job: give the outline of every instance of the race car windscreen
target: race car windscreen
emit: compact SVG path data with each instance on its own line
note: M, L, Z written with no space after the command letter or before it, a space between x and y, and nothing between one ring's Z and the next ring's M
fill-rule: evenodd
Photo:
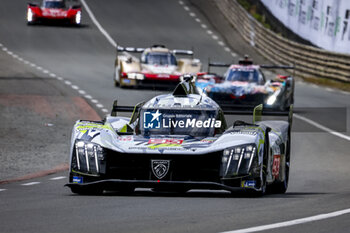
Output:
M44 3L44 8L64 8L65 6L64 2L60 1L47 1L45 2Z
M227 73L225 75L225 80L229 81L233 81L252 82L259 82L262 77L260 77L260 74L257 69L229 69Z
M218 114L216 110L194 110L172 109L142 109L140 116L140 128L141 134L146 136L153 135L186 135L195 137L200 136L212 136L222 131L222 127L224 123L217 118Z
M168 65L172 65L176 66L177 64L176 58L173 54L169 53L148 53L145 57L145 62L146 64L155 65L163 65L161 66Z

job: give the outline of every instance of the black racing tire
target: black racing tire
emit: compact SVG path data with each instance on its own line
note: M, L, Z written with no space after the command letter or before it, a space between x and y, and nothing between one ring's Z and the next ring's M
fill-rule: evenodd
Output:
M103 193L103 189L97 188L78 187L71 187L72 194L73 193L81 195L101 195Z
M286 155L285 164L285 168L284 170L285 174L285 178L283 182L279 182L272 184L269 188L269 192L276 194L282 194L286 192L288 188L289 179L290 161L290 134L287 143Z

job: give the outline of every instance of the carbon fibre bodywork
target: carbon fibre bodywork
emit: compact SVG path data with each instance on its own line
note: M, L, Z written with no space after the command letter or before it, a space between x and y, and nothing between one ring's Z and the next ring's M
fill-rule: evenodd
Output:
M100 122L82 121L77 121L72 131L70 165L70 176L68 185L75 193L84 193L99 190L132 190L136 188L148 188L184 191L192 189L222 189L232 191L240 189L260 194L264 194L268 185L279 192L285 192L288 184L290 137L290 123L286 121L261 121L250 124L238 121L232 126L227 128L223 113L219 106L208 97L189 91L185 93L180 89L185 89L192 85L186 85L182 82L172 94L157 96L136 108L131 118L115 116L115 112Z

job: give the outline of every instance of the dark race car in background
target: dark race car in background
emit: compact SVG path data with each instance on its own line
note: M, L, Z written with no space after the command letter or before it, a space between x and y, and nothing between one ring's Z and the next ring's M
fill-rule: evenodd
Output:
M283 193L287 191L289 174L291 137L292 107L290 112L264 111L261 104L252 111L248 110L230 111L224 114L242 115L253 114L253 123L238 121L227 127L223 111L213 100L204 95L200 95L192 82L185 77L185 81L181 82L172 94L166 94L155 97L147 102L138 104L134 107L120 106L115 101L111 115L100 121L78 120L72 130L69 181L67 185L73 192L79 194L100 193L106 190L115 190L123 192L131 192L136 188L151 188L155 191L164 191L185 192L191 189L206 189L236 191L241 190L260 195L264 194L266 190L276 193ZM261 115L288 116L288 121L279 120L261 121ZM117 112L133 112L132 117L117 116Z
M40 23L65 23L73 25L81 25L81 7L77 1L53 0L43 0L42 4L33 3L29 3L27 7L27 24L30 25Z
M263 104L265 108L285 110L294 102L294 80L292 76L286 75L278 75L273 79L267 80L262 70L263 69L294 69L294 67L288 66L262 65L254 65L252 61L245 58L244 60L240 60L238 64L209 63L209 66L225 67L229 67L223 77L216 74L209 73L202 73L198 75L196 82L196 86L204 91L207 95L218 103L222 108L243 107L253 107L259 104Z
M114 82L116 86L125 87L174 87L179 83L181 75L186 74L197 74L201 69L202 64L199 59L193 59L193 51L189 50L171 50L162 45L153 45L151 48L118 47L114 70ZM133 56L132 53L141 53L140 58ZM190 58L180 58L177 56L190 56Z

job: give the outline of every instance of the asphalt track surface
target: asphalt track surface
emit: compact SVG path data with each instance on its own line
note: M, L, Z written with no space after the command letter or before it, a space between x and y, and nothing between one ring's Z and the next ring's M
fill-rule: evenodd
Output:
M298 219L350 208L349 163L349 140L327 133L295 118L294 125L296 130L292 135L292 148L290 185L287 193L283 195L268 195L262 198L247 198L241 195L231 196L224 192L197 191L181 195L153 193L147 190L140 190L128 196L117 193L108 193L102 196L79 196L71 194L70 190L62 186L67 182L67 172L20 182L0 185L0 232L192 232L219 232L247 228ZM112 81L113 65L115 52L113 47L99 31L84 10L82 27L40 26L28 27L24 20L26 1L2 0L0 11L0 29L0 42L10 50L24 58L73 83L97 100L105 108L110 109L113 99L119 99L121 104L132 105L162 92L153 90L132 90L115 88ZM98 1L86 0L99 22L115 41L122 45L143 47L156 43L165 43L169 48L189 49L194 45L197 56L204 61L209 57L215 60L229 61L236 59L206 31L210 30L221 39L219 27L212 27L219 22L209 23L202 13L185 0L188 11L178 1L148 0L119 1L111 0ZM350 107L349 95L302 83L296 85L295 107ZM349 213L337 217L270 230L268 232L347 232L350 227ZM232 45L230 50L239 52L244 45L237 36L237 49ZM345 125L342 135L350 135ZM101 107L95 107L102 117L103 112ZM206 24L208 28L201 27L201 23ZM212 14L218 14L213 7ZM196 22L197 16L202 22ZM96 105L88 99L92 106Z

